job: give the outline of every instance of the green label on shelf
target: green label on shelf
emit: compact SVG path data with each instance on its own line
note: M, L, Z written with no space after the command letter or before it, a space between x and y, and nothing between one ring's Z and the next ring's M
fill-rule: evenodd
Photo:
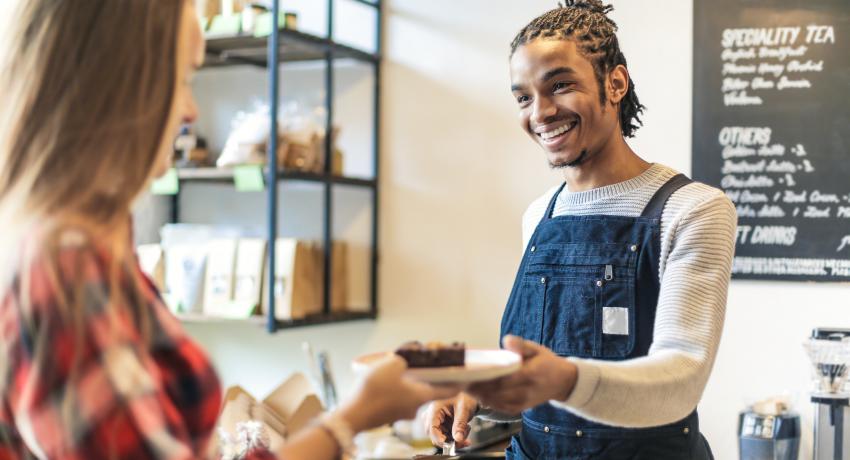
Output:
M242 192L256 192L264 190L264 181L262 167L261 165L241 165L234 168L234 184L237 191Z
M175 168L170 168L164 175L157 179L152 183L151 192L156 195L176 195L179 190L179 181L177 172Z
M263 37L271 35L272 27L272 13L262 13L256 17L255 21L254 30L254 37Z
M272 29L272 13L262 13L256 17L254 28L254 37L265 37L271 35ZM286 12L280 10L279 14L278 27L282 29L286 28Z
M230 36L239 35L241 28L241 17L238 13L233 15L218 15L213 17L209 26L208 33L209 35L220 36Z

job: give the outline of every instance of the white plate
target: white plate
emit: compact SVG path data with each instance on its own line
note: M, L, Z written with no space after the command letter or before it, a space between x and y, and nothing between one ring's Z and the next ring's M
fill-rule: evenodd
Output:
M493 350L467 349L465 353L465 366L456 366L429 368L414 368L408 369L405 375L416 380L429 383L469 383L490 380L512 374L521 368L521 357L514 352L503 350ZM357 358L353 361L352 366L355 373L360 374L365 372L392 352L382 352L364 355Z

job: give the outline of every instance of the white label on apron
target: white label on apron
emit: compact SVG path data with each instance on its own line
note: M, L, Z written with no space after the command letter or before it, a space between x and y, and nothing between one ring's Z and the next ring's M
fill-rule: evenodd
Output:
M628 318L628 308L604 307L603 310L603 334L622 335L629 335Z

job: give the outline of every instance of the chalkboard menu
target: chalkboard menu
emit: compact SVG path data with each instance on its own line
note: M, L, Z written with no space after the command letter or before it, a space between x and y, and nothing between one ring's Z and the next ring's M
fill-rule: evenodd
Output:
M721 188L736 206L739 220L733 278L829 281L850 281L850 0L694 0L694 83L693 178Z

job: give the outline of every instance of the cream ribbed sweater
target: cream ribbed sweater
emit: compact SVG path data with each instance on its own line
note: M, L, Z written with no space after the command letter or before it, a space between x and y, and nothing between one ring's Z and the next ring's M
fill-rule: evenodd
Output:
M736 233L736 212L733 205L720 190L695 182L680 189L672 195L663 212L661 226L660 290L653 342L648 356L627 361L613 362L569 358L578 366L578 381L568 401L551 403L588 419L608 424L631 427L657 426L682 419L696 407L709 377L717 351L723 325ZM638 217L655 192L678 172L656 163L639 176L628 181L583 192L570 193L566 187L558 197L554 211L554 216L601 214ZM558 186L531 203L523 217L523 239L525 247Z

